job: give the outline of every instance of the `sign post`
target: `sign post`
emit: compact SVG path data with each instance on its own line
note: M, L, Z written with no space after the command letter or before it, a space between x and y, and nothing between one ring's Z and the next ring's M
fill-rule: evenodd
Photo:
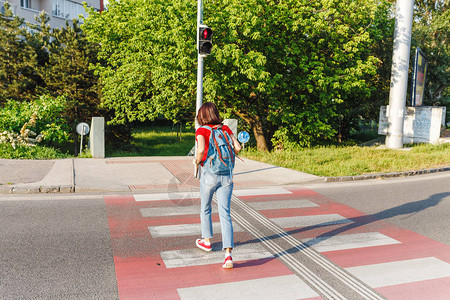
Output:
M428 67L428 60L426 56L422 50L418 47L417 47L415 56L413 76L412 87L412 98L411 102L412 106L422 106L425 87L426 78L426 74Z
M83 136L88 134L90 129L89 130L89 125L86 123L82 122L77 125L76 130L79 135L81 135L80 151L80 155L82 153L83 143Z

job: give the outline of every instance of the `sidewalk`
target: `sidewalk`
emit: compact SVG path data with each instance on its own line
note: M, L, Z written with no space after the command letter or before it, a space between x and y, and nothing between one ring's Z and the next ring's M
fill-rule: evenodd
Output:
M184 157L138 157L94 159L29 160L14 160L0 159L0 194L19 194L52 193L58 192L65 193L110 193L131 192L136 193L184 191L195 190L199 188L199 181L193 177L194 167L192 163L192 157L182 156ZM234 174L235 188L274 186L305 183L325 180L320 177L247 159L243 162L237 159Z

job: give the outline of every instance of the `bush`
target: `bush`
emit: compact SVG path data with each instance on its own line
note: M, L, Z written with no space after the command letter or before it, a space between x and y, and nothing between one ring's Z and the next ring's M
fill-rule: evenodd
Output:
M61 117L65 111L67 102L66 97L60 96L55 98L47 95L43 95L32 102L22 102L11 100L7 101L4 106L0 110L0 132L8 131L17 133L20 132L25 123L29 122L34 114L35 123L28 127L30 130L43 135L43 140L42 144L48 146L60 147L68 142L70 129L69 124Z
M19 146L14 149L11 145L5 144L0 144L0 158L7 159L57 159L70 157L69 155L65 154L58 150L53 148L45 147L40 146L32 147Z

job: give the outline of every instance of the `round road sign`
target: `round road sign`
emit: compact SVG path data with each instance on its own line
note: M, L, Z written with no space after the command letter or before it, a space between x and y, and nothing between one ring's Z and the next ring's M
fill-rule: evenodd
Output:
M89 133L89 125L87 123L81 122L83 123L79 123L76 128L77 133L83 136Z
M249 133L245 131L241 131L238 135L238 139L240 142L245 144L246 143L249 141L250 137Z

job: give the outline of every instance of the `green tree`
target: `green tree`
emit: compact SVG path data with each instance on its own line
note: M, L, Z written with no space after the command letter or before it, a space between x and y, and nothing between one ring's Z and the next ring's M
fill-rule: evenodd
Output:
M229 0L211 6L205 17L217 33L217 47L213 49L217 63L210 63L211 70L207 90L211 96L217 97L227 106L237 111L238 115L249 123L257 140L258 148L263 150L268 148L267 142L273 135L272 142L281 147L293 144L307 145L332 138L337 133L340 115L349 115L349 110L364 106L373 90L372 77L376 75L380 60L372 50L383 33L378 17L386 18L386 5L381 1L333 1L329 0L315 1L237 1Z
M90 68L90 64L97 64L97 45L88 41L84 32L79 28L78 20L74 19L71 26L67 22L65 27L53 29L50 34L51 40L44 44L48 50L49 54L48 60L45 65L42 72L42 76L45 83L42 90L49 94L56 96L64 95L67 99L67 110L64 116L70 124L75 124L82 121L87 121L92 116L100 113L98 107L100 100L98 78ZM46 21L40 25L44 32L48 32Z
M4 13L0 13L0 105L8 99L12 99L22 101L32 99L36 94L36 87L39 76L36 70L37 59L35 51L27 42L25 36L28 34L24 26L25 24L23 18L13 15L8 2L4 3Z
M284 147L294 144L306 145L334 137L338 130L337 121L346 108L342 103L360 104L368 100L375 85L371 82L381 62L373 50L382 33L378 19L387 7L380 0L360 1L325 0L315 1L298 0L276 1L244 0L204 1L204 21L214 29L212 54L205 60L205 99L219 104L228 115L235 114L244 120L254 133L259 150L268 150L272 141L276 146ZM169 119L179 118L182 108L190 107L194 111L196 80L196 54L195 47L196 21L196 3L192 1L123 0L110 2L107 12L98 13L91 10L83 28L91 40L101 45L99 58L106 63L97 65L96 69L101 78L104 106L115 110L115 122L122 123L129 121L152 119L162 115Z
M161 116L171 120L180 120L188 111L193 116L195 103L196 81L195 21L196 2L186 0L161 2L154 0L139 1L135 0L127 1L109 1L108 10L101 13L91 10L82 27L90 40L101 45L99 56L101 63L96 65L96 71L100 76L102 87L102 103L104 107L115 112L113 123L123 124L127 122L151 120Z

